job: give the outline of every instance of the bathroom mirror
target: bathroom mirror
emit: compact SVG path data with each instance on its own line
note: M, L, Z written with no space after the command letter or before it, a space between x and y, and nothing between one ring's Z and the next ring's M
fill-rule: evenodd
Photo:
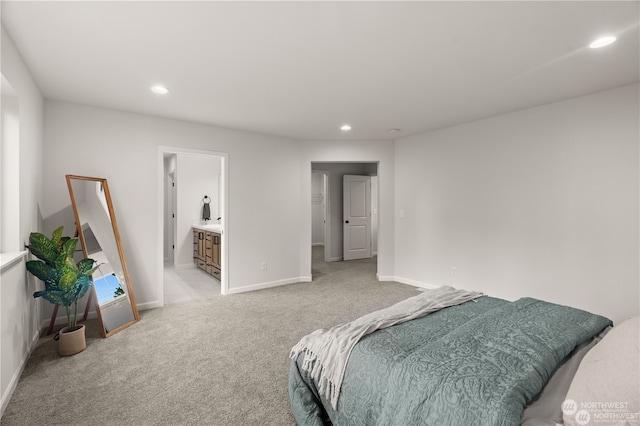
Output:
M71 175L66 175L67 182L76 223L77 231L85 257L92 258L100 265L93 275L93 283L91 297L95 302L96 310L103 337L107 337L139 321L139 315L128 273L117 224L106 179Z

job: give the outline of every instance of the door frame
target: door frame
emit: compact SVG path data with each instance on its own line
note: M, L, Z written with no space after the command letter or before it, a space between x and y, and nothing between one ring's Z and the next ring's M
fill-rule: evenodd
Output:
M216 157L221 157L221 178L219 200L220 198L220 208L222 219L224 226L224 231L221 237L222 241L221 260L221 294L225 295L229 293L229 272L228 263L229 231L230 227L228 201L229 176L228 169L229 157L228 153L180 147L164 146L158 146L157 151L157 202L156 206L157 216L157 235L161 235L160 243L156 249L156 265L158 281L157 286L157 293L159 296L159 305L164 307L164 213L165 191L164 183L166 179L164 172L164 158L165 154L192 154Z
M323 178L324 209L323 211L324 219L324 225L323 229L324 235L324 262L330 262L331 232L330 233L331 225L331 219L329 214L330 210L329 178L330 172L325 170L317 169L311 169L312 179L313 181L313 172L322 174ZM313 196L313 191L311 191L311 195Z
M322 171L323 177L324 201L324 215L325 219L324 228L324 261L329 263L330 259L331 235L330 229L331 229L330 204L330 193L329 176L329 172L325 171Z
M332 223L331 220L331 189L331 171L324 169L314 169L314 164L322 163L329 164L364 164L375 165L378 180L377 191L377 205L378 213L385 198L381 196L380 189L380 160L342 160L344 161L314 159L309 161L308 178L309 185L308 202L311 207L312 200L311 182L313 171L320 171L327 174L326 184L327 186L325 197L327 198L326 211L327 221L325 225L325 262L337 261L337 259L330 258L331 230ZM312 266L312 256L311 243L307 248L305 243L305 247L301 247L301 253L307 253L310 261L308 268L308 275L304 275L306 281L313 281ZM308 216L305 214L309 224L309 241L312 241L311 233L311 229L313 221L311 208L308 211ZM380 276L378 270L380 258L376 252L377 261L376 262L376 277L380 280L389 280L388 276ZM376 243L379 251L380 227L379 216L377 216L378 224L378 231L376 237ZM340 226L342 226L342 220L340 220ZM340 261L344 260L341 256Z

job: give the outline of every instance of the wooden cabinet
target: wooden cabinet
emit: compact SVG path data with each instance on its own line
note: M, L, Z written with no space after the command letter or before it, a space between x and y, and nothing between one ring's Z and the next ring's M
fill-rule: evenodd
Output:
M212 248L211 265L219 271L221 267L221 235L217 233L212 233Z
M193 229L194 259L194 263L201 269L219 279L221 275L221 266L220 262L221 246L221 236L219 233L197 229Z
M206 270L205 253L205 231L197 230L194 229L193 233L194 237L194 243L193 241L194 249L194 253L193 255L194 259L194 263L200 268Z

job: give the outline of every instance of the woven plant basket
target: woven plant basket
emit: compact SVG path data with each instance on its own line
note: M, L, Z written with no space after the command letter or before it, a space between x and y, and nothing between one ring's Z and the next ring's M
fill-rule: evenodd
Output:
M71 331L70 332L68 326L61 329L58 335L58 353L62 356L71 356L83 351L86 347L85 330L85 324L78 325L75 330Z

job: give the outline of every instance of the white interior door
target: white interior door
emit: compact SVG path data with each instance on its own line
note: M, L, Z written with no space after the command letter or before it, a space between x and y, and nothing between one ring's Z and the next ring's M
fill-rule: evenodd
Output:
M343 180L343 195L344 199L343 204L343 260L350 260L367 258L371 258L371 178L368 176L344 175Z

